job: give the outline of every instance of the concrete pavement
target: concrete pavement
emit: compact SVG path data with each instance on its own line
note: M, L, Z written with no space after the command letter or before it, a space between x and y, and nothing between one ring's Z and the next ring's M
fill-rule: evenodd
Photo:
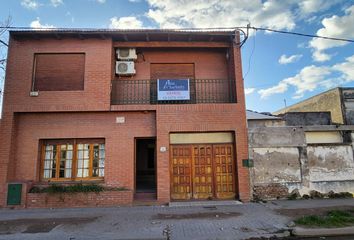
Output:
M156 206L123 207L103 208L49 209L34 209L14 210L4 209L0 210L0 240L29 239L66 239L70 240L93 239L194 239L247 239L253 237L269 237L280 233L287 229L287 225L291 220L290 216L280 214L278 210L285 209L295 210L306 207L311 208L315 207L354 206L354 200L310 200L288 201L273 201L265 203L249 203L237 205L217 206L196 206L178 207Z

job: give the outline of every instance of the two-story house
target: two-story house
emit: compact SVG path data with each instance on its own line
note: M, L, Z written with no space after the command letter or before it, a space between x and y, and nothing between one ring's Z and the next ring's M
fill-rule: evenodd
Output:
M239 199L245 201L250 199L248 170L242 163L248 156L245 102L240 53L239 31L140 30L82 30L55 29L50 30L30 30L10 31L10 35L2 120L0 152L0 206L6 206L9 201L8 194L15 194L8 186L22 185L21 203L24 204L30 186L50 184L96 183L112 187L126 187L124 203L131 204L135 199L150 198L160 204L177 200Z

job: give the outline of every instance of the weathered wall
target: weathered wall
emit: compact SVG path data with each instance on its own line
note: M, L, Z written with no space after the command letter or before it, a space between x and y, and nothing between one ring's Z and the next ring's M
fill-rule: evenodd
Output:
M318 131L314 132L305 132L306 142L308 144L315 144L334 143L342 143L343 141L343 139L340 131Z
M276 127L285 126L285 121L281 120L282 119L276 120L265 120L259 119L261 120L256 120L248 121L248 128L263 127Z
M259 128L249 128L249 143L251 147L264 147L299 146L305 146L305 141L304 132L301 128L297 127L261 127Z
M351 145L341 145L337 146L307 146L307 152L310 175L310 181L314 182L327 181L337 181L354 180L354 170L353 149Z
M301 177L299 156L299 152L298 148L294 147L277 147L273 148L253 148L253 158L255 166L254 173L254 182L262 184L266 183L278 183L297 182L301 182Z
M288 112L284 115L283 119L285 120L287 126L300 126L319 125L330 125L331 123L331 113L329 112Z
M304 129L300 128L280 127L249 128L250 157L254 162L254 167L250 169L252 187L254 197L263 199L272 198L284 198L288 194L295 189L299 190L301 194L308 194L310 190L315 190L324 193L331 191L338 192L350 192L354 193L354 169L353 146L350 144L339 143L333 140L331 132L322 132L327 134L322 134L322 143L310 144L306 141Z
M344 124L343 113L342 115L341 96L341 92L339 88L336 88L315 96L283 109L280 110L273 113L275 115L284 114L288 112L323 112L327 111L331 112L331 118L333 123L340 124Z
M342 89L343 107L344 107L345 119L347 125L353 125L354 123L354 89L350 88L352 89Z

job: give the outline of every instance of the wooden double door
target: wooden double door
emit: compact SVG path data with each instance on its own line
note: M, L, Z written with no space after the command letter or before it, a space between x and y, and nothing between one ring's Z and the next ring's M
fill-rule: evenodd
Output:
M171 157L170 161L171 175L171 200L183 200L196 199L203 200L214 199L231 199L235 198L235 164L232 144L206 144L198 145L194 144L190 145L171 145Z

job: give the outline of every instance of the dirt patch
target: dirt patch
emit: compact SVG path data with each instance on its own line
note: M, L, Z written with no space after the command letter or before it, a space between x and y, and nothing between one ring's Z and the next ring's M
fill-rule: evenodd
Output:
M335 207L330 207L312 208L292 209L280 209L276 210L277 213L287 216L293 219L295 219L303 216L312 215L317 215L321 216L325 215L328 211L335 210L344 210L342 211L352 210L353 208L353 206L333 206Z
M240 213L236 212L207 212L203 213L199 212L198 213L178 214L158 214L154 216L153 215L153 219L163 220L167 220L171 219L175 220L184 219L216 219L214 220L220 219L224 219L228 218L237 217L241 215Z
M50 232L54 228L59 225L66 225L64 224L73 225L84 224L95 221L99 217L90 217L86 218L56 218L34 219L20 219L12 220L0 221L0 234L28 233L41 233Z

